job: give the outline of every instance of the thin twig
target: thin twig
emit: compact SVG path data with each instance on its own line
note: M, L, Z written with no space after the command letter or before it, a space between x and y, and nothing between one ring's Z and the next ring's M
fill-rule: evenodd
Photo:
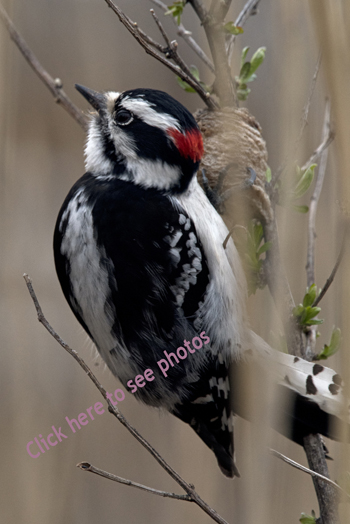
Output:
M308 468L303 466L295 461L289 458L276 450L270 449L271 454L279 458L285 462L293 467L302 471L314 477L316 477L331 485L338 490L347 496L348 500L350 497L343 488L340 487L337 483L326 477Z
M310 167L310 165L316 162L325 149L327 149L333 141L335 137L335 130L330 127L327 137L324 139L301 168L303 172ZM276 184L282 173L286 167L288 162L287 158L284 163L278 168L274 175L273 180L271 184L272 185Z
M149 487L115 475L100 469L87 462L83 462L76 465L84 471L90 472L116 482L143 490L159 496L171 498L179 500L192 501L192 498L188 495L181 495L169 492L162 491Z
M118 17L121 22L144 49L146 53L151 55L172 71L183 80L189 84L199 95L208 107L209 109L213 110L217 108L217 104L211 96L195 78L187 67L185 72L177 63L184 63L177 53L176 48L177 44L170 49L162 46L149 37L146 33L139 28L137 23L133 22L121 9L110 0L104 0L107 4L114 12ZM169 54L177 62L175 64L165 57Z
M302 171L305 171L311 164L315 163L323 152L327 149L334 139L335 135L335 131L330 127L328 131L328 134L317 148L312 154L308 160L301 168Z
M260 2L260 0L248 0L239 14L234 24L236 26L242 27L249 18L249 17L254 15L257 14L257 9Z
M328 290L332 283L334 279L344 254L345 248L345 242L343 241L341 249L334 267L330 275L322 289L320 293L313 304L312 307L316 307L320 302Z
M113 405L107 396L107 392L90 369L83 359L79 356L77 352L68 346L55 331L46 319L34 291L30 277L26 273L23 276L37 312L38 320L61 346L75 359L95 385L107 403L109 412L115 416L118 420L133 436L154 458L167 473L181 486L191 499L191 501L195 503L216 522L220 524L229 524L221 516L202 499L195 490L193 485L187 483L163 458L151 445L126 419L117 407Z
M237 18L234 23L235 26L242 27L250 17L258 13L258 5L260 2L260 0L248 0L239 14ZM229 64L231 63L234 45L236 39L236 35L230 35L226 40L226 48L228 59Z
M307 260L306 270L307 274L307 285L310 286L315 283L315 250L316 228L316 216L318 204L322 189L326 170L328 154L328 147L322 152L318 169L316 182L310 202L309 210L308 233ZM326 104L323 127L322 134L322 143L326 140L329 135L330 129L330 103L327 99Z
M55 99L55 102L62 105L62 106L84 130L87 130L88 124L88 119L82 112L70 99L62 88L62 83L59 79L55 79L45 70L18 31L9 17L1 4L0 5L0 16L12 39L28 63L34 71L51 92Z
M171 43L170 39L167 34L162 25L158 17L153 9L150 9L150 11L164 39L169 47L170 47Z
M170 17L177 29L176 33L186 41L186 42L203 62L211 71L213 73L215 73L214 65L210 59L196 41L193 37L191 32L186 29L181 22L178 26L174 17L172 16ZM163 10L164 12L168 12L168 6L160 0L149 0Z
M192 77L196 80L193 75L190 69L180 56L178 52L178 44L175 40L171 42L161 23L158 17L152 8L150 11L167 45L165 49L166 49L165 54L167 58L170 58L181 68L184 73L190 77Z

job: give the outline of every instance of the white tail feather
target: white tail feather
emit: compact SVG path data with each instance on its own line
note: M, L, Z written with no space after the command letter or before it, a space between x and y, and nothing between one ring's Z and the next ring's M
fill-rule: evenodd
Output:
M342 381L341 377L333 370L318 363L312 362L308 362L298 357L277 351L270 347L263 339L250 330L250 344L247 344L246 356L249 356L259 363L270 375L273 374L275 382L293 390L309 400L315 402L325 412L331 415L334 415L350 423L349 410L349 401L346 402L343 394Z

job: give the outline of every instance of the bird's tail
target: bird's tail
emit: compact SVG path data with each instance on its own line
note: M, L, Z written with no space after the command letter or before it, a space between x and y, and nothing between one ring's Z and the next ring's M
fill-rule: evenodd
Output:
M340 424L345 422L349 428L349 403L344 397L341 376L333 370L318 363L306 361L300 358L274 350L261 337L250 331L250 341L246 346L245 355L240 362L233 365L231 374L233 411L240 416L250 420L250 414L242 390L242 379L251 365L257 366L259 372L263 373L268 381L274 381L275 385L274 395L283 401L275 403L272 424L276 430L299 444L303 444L303 437L312 433L319 433L327 437L337 440L337 432Z

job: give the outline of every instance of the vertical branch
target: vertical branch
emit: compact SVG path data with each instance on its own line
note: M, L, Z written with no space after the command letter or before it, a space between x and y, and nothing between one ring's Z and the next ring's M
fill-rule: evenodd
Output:
M328 148L325 148L321 154L315 187L310 201L309 212L308 234L307 257L306 271L307 275L307 286L309 287L315 283L315 251L316 229L316 217L318 204L322 189L326 170L328 154ZM317 326L311 326L307 334L307 341L305 351L305 358L311 360L314 354L316 343ZM330 133L330 104L329 100L326 100L326 104L322 136L322 142L325 142Z
M344 201L348 202L350 198L350 180L349 176L350 162L349 136L350 132L350 103L348 95L348 88L350 81L350 68L344 65L344 57L347 56L350 42L349 34L350 16L349 6L346 2L339 4L312 1L309 2L310 18L317 40L322 49L325 78L332 102L332 110L337 128L337 161L340 177L340 188ZM339 306L339 314L342 324L342 333L344 340L348 341L350 337L349 313L350 309L350 280L345 273L342 283ZM345 377L349 381L350 360L348 351L342 351L341 360ZM349 463L349 451L348 447L343 447L341 455L342 463L342 469L345 473ZM344 226L348 226L350 217L346 216L343 220ZM340 521L333 521L329 517L326 524ZM345 231L345 241L347 241L349 234ZM345 261L349 267L349 257ZM346 437L343 431L341 436Z
M210 70L213 73L215 73L214 65L206 54L203 50L194 39L191 32L186 29L182 23L178 25L174 17L171 15L171 19L177 28L177 34L182 37L197 55ZM166 12L168 11L168 7L165 3L160 0L149 0L153 3L159 7Z
M303 358L312 357L313 353L309 346L313 339L316 341L316 334L314 330L310 329L310 335L307 340L308 344L306 348L303 341L301 332L297 325L293 316L292 311L295 305L289 285L288 280L283 267L280 252L277 226L275 218L273 218L264 225L265 239L271 242L271 247L267 252L266 256L267 262L265 266L267 284L277 306L281 312L282 320L286 334L288 348L290 353ZM307 269L307 285L309 286L315 282L314 267L314 260L315 240L316 236L315 227L316 211L324 180L328 152L327 147L322 147L321 158L319 166L317 179L310 206L309 219L308 242ZM331 130L330 119L330 104L327 100L326 106L322 136L322 145L329 145L330 141L333 137Z
M307 261L306 269L307 275L307 285L310 286L315 283L315 250L316 228L316 218L317 208L323 185L326 169L328 154L328 148L325 148L321 154L318 172L314 191L310 202L308 232ZM339 518L337 510L337 498L335 488L324 481L317 477L313 477L313 481L319 505L321 520L322 524L335 524L339 523ZM304 448L310 468L314 471L328 478L330 477L325 456L324 448L321 436L317 434L310 434L304 438ZM317 326L311 326L307 334L307 342L304 355L301 355L307 360L311 360L313 356L316 343ZM330 133L330 103L327 99L326 104L322 136L322 143L326 140Z
M311 198L309 209L308 240L306 273L307 271L307 285L310 286L315 282L315 250L316 228L316 216L318 203L322 189L326 170L328 155L328 148L325 148L322 153L320 159L316 182L313 194ZM330 132L330 103L327 99L326 104L322 136L322 143L326 140Z
M282 312L282 319L285 327L288 347L290 352L307 360L311 360L313 340L316 340L316 331L311 329L306 348L303 342L302 333L292 316L293 300L289 288L289 284L282 265L278 243L277 225L274 218L267 223L264 228L266 241L272 241L271 249L267 253L266 275L268 286L273 297ZM324 180L327 158L327 145L320 152L321 158L314 192L311 200L309 220L309 233L307 267L307 277L308 287L315 282L314 260L315 240L316 235L315 228L316 211ZM322 524L339 524L339 519L337 511L337 501L336 492L333 486L318 477L313 477L314 484L319 506ZM310 469L328 478L329 474L325 456L324 448L321 436L317 434L311 434L304 437L303 443ZM327 100L323 129L323 143L328 145L330 138L330 105Z
M336 488L318 477L313 477L313 481L318 501L320 512L321 524L340 524L337 508L337 493ZM310 434L304 438L304 449L307 456L308 462L310 469L328 478L329 478L329 473L327 463L325 457L324 448L321 436L318 434Z
M230 5L230 1L213 2L209 12L204 7L200 0L189 0L199 19L204 28L211 52L214 65L216 78L214 85L215 92L219 98L221 107L237 107L238 103L231 74L228 58L226 51L225 35L223 27L224 20Z

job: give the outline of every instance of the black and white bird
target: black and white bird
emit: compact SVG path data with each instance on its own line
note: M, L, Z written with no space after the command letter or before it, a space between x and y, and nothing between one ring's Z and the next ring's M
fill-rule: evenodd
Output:
M230 402L229 366L232 362L239 361L247 350L253 348L265 361L272 351L247 327L245 311L246 284L238 254L232 240L222 247L228 232L224 223L197 182L196 174L203 152L203 141L195 119L181 104L164 92L147 89L99 93L77 84L78 90L94 108L85 149L86 173L72 187L59 213L54 236L54 247L56 270L65 296L74 314L96 346L106 364L127 389L129 380L149 369L154 371L154 380L137 389L135 396L148 405L164 408L191 426L215 454L222 472L230 477L239 475L234 459L232 418ZM315 374L313 364L280 355L278 380L320 413L335 415L341 402L339 378L325 368ZM202 348L193 350L184 358L175 350L187 347L196 336L203 340ZM170 364L166 378L156 363L172 353L176 355L166 361ZM337 392L333 395L328 388L332 383ZM314 388L310 395L310 377Z

